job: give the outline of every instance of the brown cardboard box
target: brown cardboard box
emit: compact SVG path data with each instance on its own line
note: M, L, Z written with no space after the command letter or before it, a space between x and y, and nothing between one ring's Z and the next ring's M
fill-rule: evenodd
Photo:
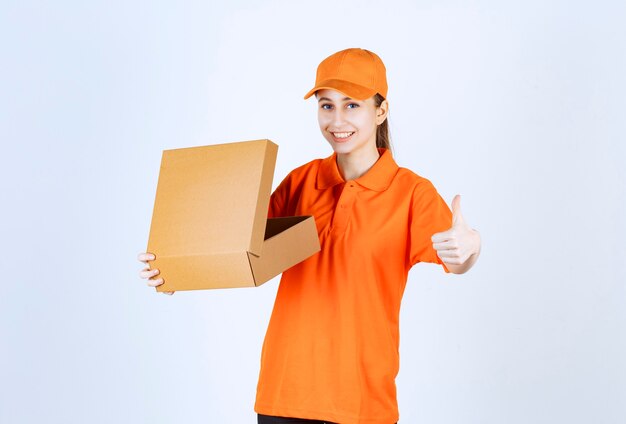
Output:
M217 288L248 287L258 286L320 250L316 226L312 216L306 216L268 219L267 215L278 146L267 139L234 143L167 150L163 152L147 251L155 254L156 259L150 263L152 268L158 268L165 283L157 287L157 291L172 291Z

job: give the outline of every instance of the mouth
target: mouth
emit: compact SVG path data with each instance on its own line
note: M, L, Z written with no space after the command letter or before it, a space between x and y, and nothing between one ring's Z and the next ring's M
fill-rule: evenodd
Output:
M344 142L348 140L354 133L355 132L331 132L332 135L336 142Z

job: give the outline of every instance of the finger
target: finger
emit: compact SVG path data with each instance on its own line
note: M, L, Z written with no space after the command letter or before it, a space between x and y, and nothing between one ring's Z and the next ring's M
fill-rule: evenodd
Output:
M162 285L164 282L165 281L161 278L157 278L159 279L152 279L148 280L147 285L151 287L156 287Z
M159 269L156 269L150 270L147 268L142 269L139 274L141 278L145 278L144 279L153 277L154 276L159 274L160 273Z
M433 248L438 251L449 250L458 248L458 244L456 240L454 238L453 240L449 240L444 242L433 243Z
M137 259L140 261L146 263L151 260L153 260L155 259L155 255L151 253L147 252L143 253L139 253Z
M443 251L438 251L437 254L440 258L444 259L450 259L452 258L457 259L460 257L460 253L456 250L445 250Z
M454 238L456 236L456 232L452 229L443 232L437 233L436 233L431 237L431 241L434 243L444 242Z
M172 291L166 291L162 292L163 294L170 295L170 296L174 294L176 292Z
M453 199L451 207L453 215L453 226L459 224L463 222L463 217L461 213L461 204L460 206L461 197L458 193Z
M459 265L463 264L463 260L462 262L459 258L441 258L444 263L450 265Z

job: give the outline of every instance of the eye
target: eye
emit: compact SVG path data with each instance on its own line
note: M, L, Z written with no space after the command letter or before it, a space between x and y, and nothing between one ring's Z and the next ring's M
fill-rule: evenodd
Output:
M321 109L326 110L330 110L332 109L332 105L330 104L324 103L326 104L321 104L320 107Z
M350 103L345 106L350 109L355 108L357 108L361 106L355 103Z

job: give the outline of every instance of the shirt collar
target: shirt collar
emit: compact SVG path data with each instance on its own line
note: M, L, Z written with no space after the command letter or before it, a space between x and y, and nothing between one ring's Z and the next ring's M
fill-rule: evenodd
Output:
M366 188L376 191L384 191L389 187L398 170L398 166L394 160L390 150L379 148L380 157L372 167L362 176L354 181ZM329 157L323 159L318 170L316 184L316 188L323 190L345 182L338 169L336 161L336 152Z

